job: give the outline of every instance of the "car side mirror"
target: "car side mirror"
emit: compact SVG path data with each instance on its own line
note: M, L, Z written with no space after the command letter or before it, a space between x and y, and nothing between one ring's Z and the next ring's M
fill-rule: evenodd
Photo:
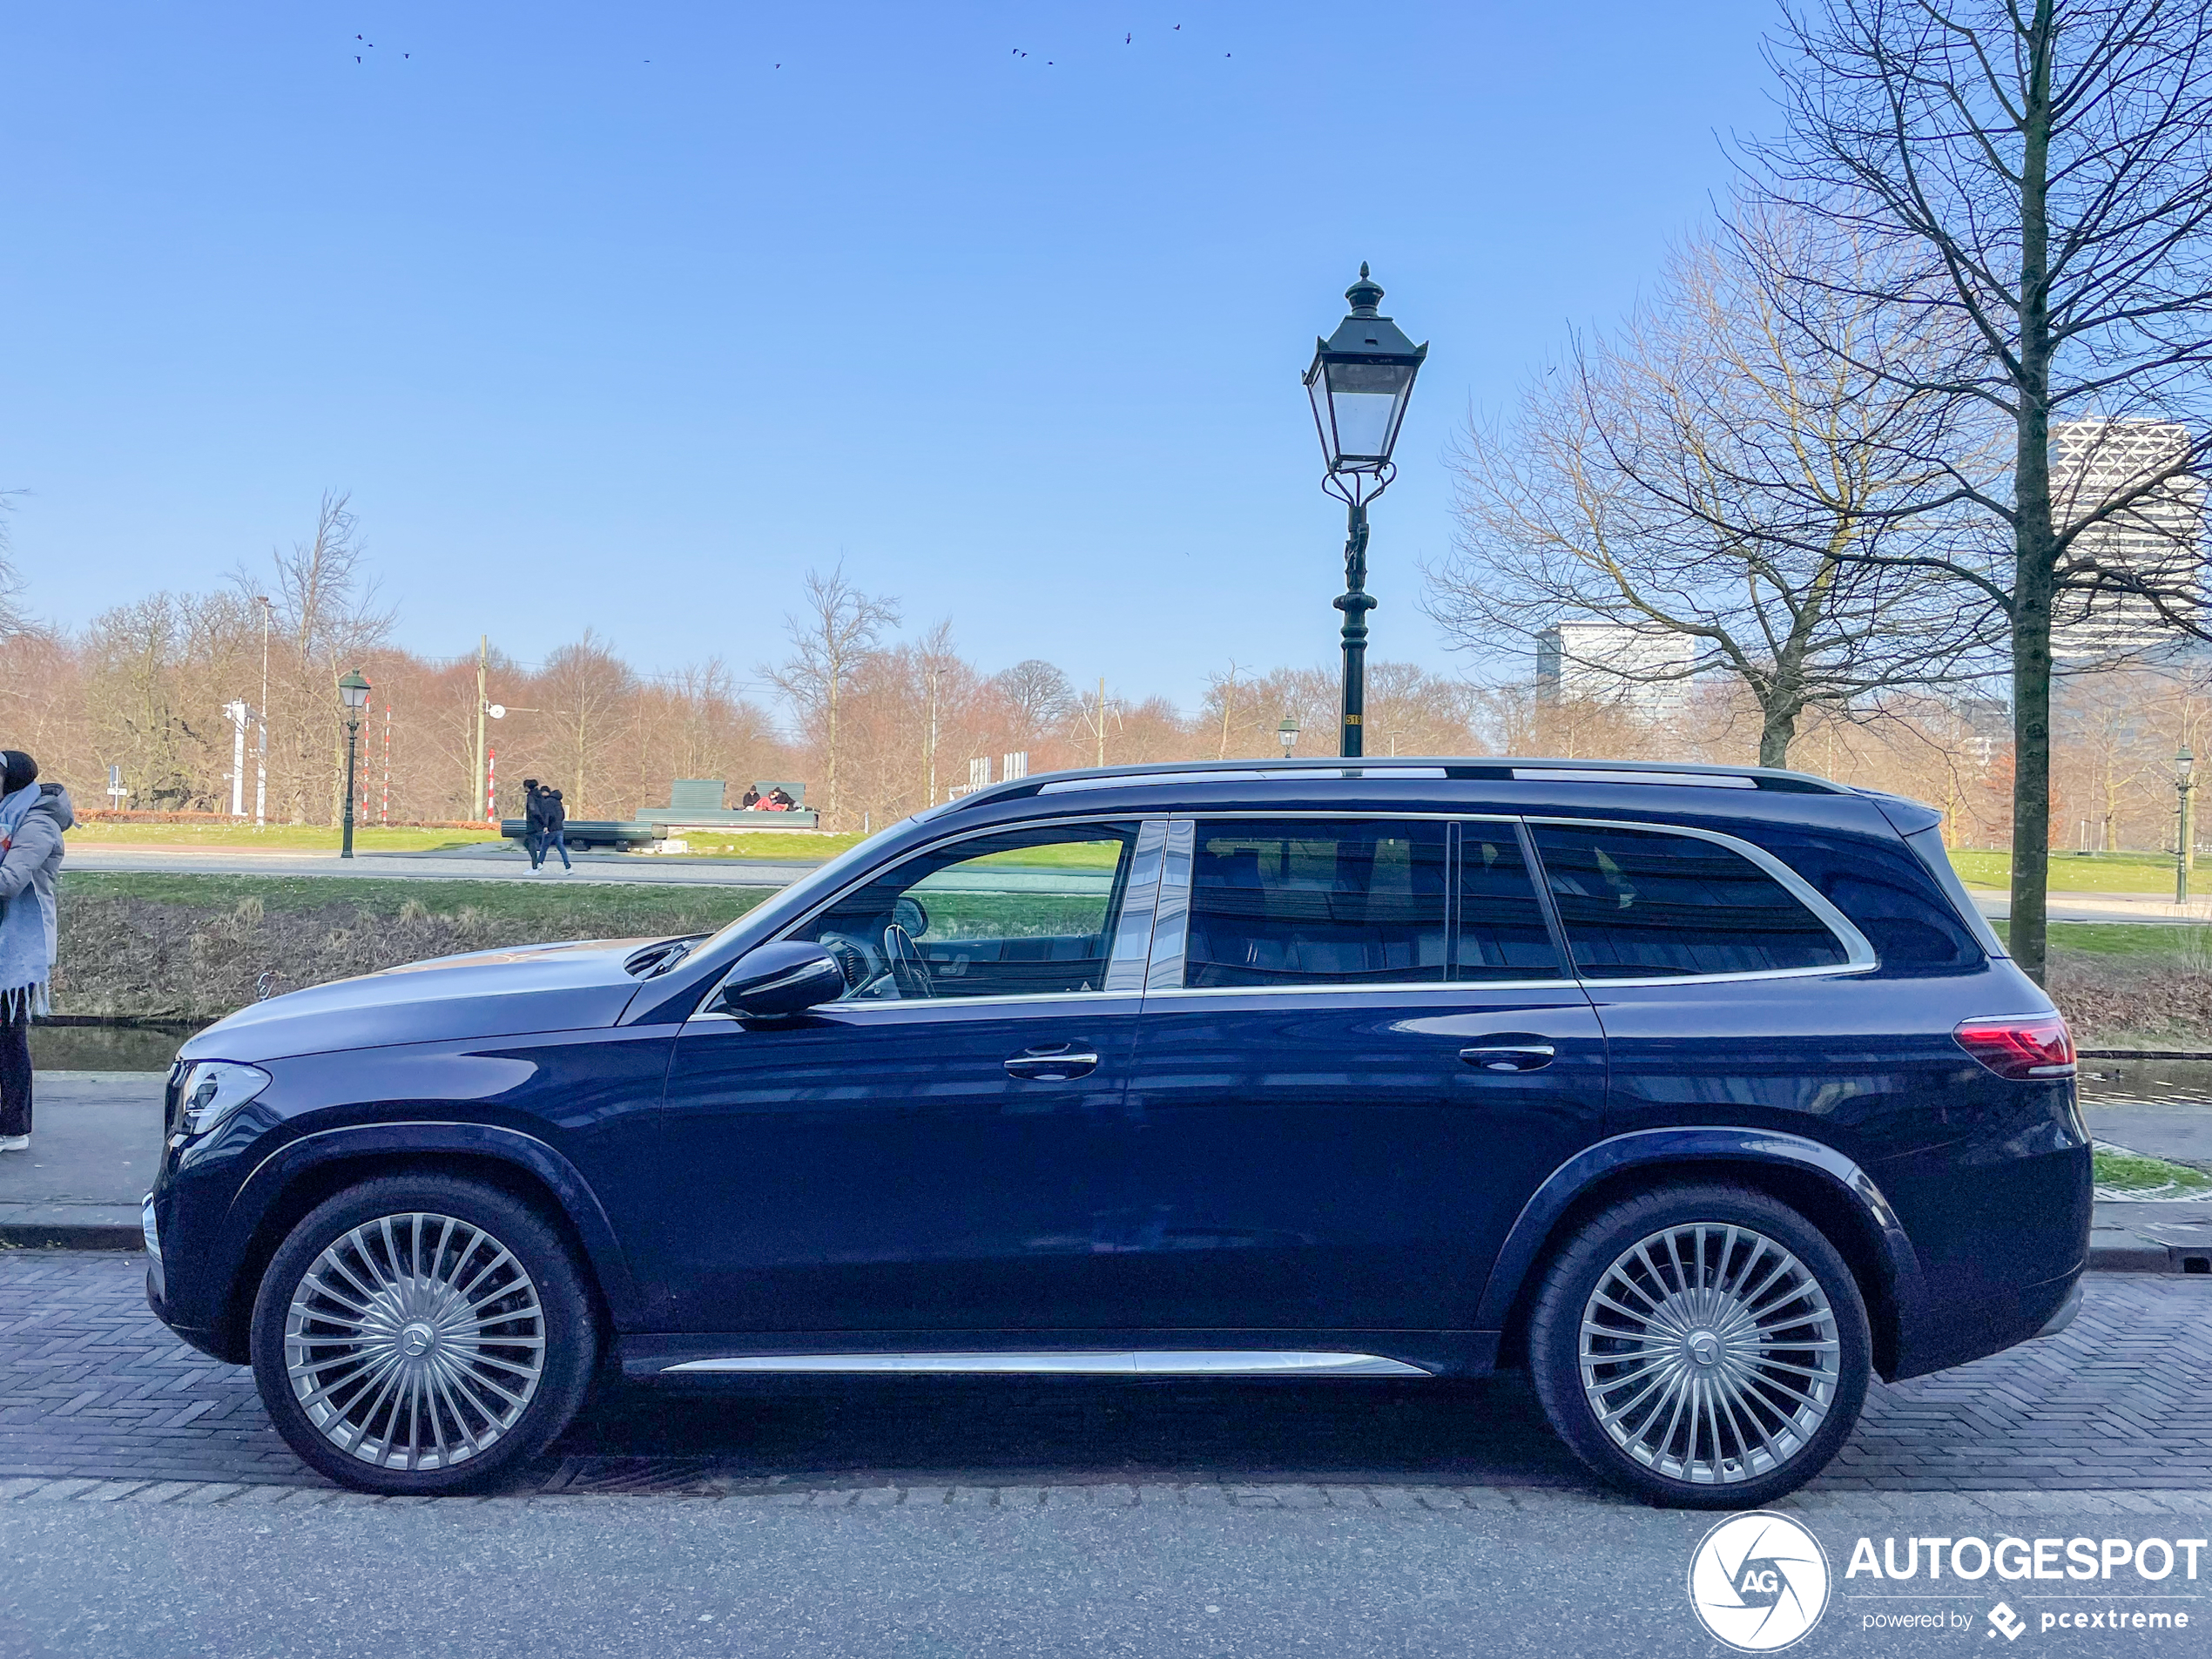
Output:
M847 988L843 972L829 952L812 941L784 941L761 945L740 958L724 981L714 1004L718 1010L739 1016L772 1017L793 1015L842 996Z

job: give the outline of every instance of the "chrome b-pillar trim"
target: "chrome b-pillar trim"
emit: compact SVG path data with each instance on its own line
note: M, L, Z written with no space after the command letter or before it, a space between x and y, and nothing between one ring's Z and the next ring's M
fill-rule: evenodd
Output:
M1195 820L1183 817L1169 822L1146 981L1146 989L1180 988L1184 980L1195 843Z
M1164 817L1143 819L1132 854L1131 869L1102 989L1111 992L1143 992L1161 880L1162 857L1170 822Z

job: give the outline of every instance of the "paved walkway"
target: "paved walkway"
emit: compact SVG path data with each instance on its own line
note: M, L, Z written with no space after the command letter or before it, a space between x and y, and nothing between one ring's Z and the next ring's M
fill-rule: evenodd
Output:
M1546 1428L1525 1380L1507 1375L1479 1382L1116 1383L1082 1379L775 1379L686 1395L622 1386L602 1397L516 1489L583 1493L921 1487L1028 1487L1109 1481L1586 1487L1585 1477ZM2095 1275L2083 1314L2067 1332L1942 1374L1872 1392L1859 1429L1817 1490L2212 1489L2212 1279ZM117 1252L0 1251L0 1476L319 1485L267 1424L246 1369L223 1366L184 1346L144 1306L144 1258Z
M2054 892L2046 903L2047 920L2056 922L2103 922L2212 924L2212 897L2194 899L2188 905L2176 905L2170 897L2156 894ZM1973 888L1969 894L1983 915L1995 921L2009 918L2009 893L2003 890Z

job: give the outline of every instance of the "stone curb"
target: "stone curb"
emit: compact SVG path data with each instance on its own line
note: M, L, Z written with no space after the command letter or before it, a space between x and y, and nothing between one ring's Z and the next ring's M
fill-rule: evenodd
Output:
M109 1251L140 1251L145 1248L138 1205L0 1203L0 1248L55 1248Z

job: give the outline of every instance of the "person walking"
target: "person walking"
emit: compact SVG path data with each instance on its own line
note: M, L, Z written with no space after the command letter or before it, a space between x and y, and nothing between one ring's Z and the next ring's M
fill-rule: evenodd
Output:
M525 811L524 818L525 828L524 845L533 873L538 868L543 857L543 819L541 785L536 779L525 779L523 782Z
M541 791L539 796L540 810L543 826L539 856L541 861L553 851L558 851L565 873L572 870L564 840L565 811L562 792L557 787Z
M76 822L68 793L59 784L37 784L37 763L24 751L0 751L0 1152L28 1150L32 1126L32 1063L28 1042L31 1016L49 1012L49 986L57 953L56 880L64 854L63 834Z

